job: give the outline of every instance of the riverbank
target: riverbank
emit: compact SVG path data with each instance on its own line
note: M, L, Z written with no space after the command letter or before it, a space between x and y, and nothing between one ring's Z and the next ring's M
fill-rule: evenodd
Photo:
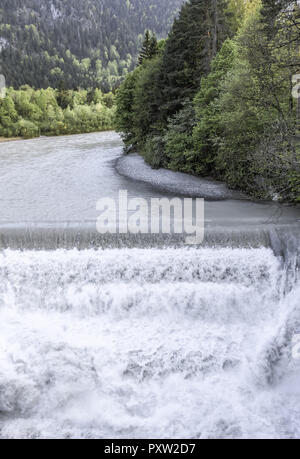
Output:
M24 140L20 137L12 137L8 138L4 137L0 137L0 143L7 142L22 140Z
M45 137L50 137L48 138L55 137L53 138L60 137L67 137L79 135L84 135L101 133L110 132L114 132L114 129L111 125L111 127L104 129L88 132L84 132L66 133L68 134L61 133L56 135L51 133L47 134L45 133L42 135L27 138L25 137L0 137L0 143L8 142L12 142L24 140L30 140L39 139Z
M140 181L149 184L162 191L184 196L203 198L207 200L226 200L230 199L241 200L246 200L250 199L245 195L237 191L231 190L223 183L207 178L203 178L194 176L180 172L176 172L165 169L153 169L138 153L120 157L116 164L116 169L119 174L127 178Z
M155 169L140 155L135 153L121 156L116 163L116 171L121 175L132 180L137 180L151 185L163 192L175 193L179 196L195 197L203 198L208 201L237 200L245 200L257 203L285 206L291 206L299 209L300 205L294 202L285 200L285 201L278 199L275 194L274 200L265 198L249 195L240 191L229 188L225 182L219 181L209 177L203 177L163 168Z
M52 136L78 134L96 132L104 130L111 130L114 124L115 108L113 94L103 94L100 90L90 91L83 90L73 91L67 91L49 88L45 90L35 90L27 86L19 90L8 88L5 99L5 105L1 116L5 116L5 123L0 123L0 137L9 139L21 137L25 139L37 138L41 135ZM23 108L25 106L31 107L25 113Z
M100 216L95 204L102 198L110 198L118 200L120 190L127 190L129 198L139 197L149 200L153 198L194 196L205 198L205 218L207 235L213 228L241 230L251 230L266 224L292 224L300 221L300 212L296 207L282 206L277 203L264 203L243 199L220 183L170 171L162 171L153 170L145 164L142 158L138 159L139 167L131 165L126 175L117 166L124 161L132 161L133 157L124 157L122 153L123 144L119 135L114 132L97 133L71 136L48 137L1 144L0 194L1 198L0 215L0 223L16 223L24 229L24 235L30 223L43 223L47 227L55 222L59 230L74 222L80 222L80 232L89 222L94 223ZM154 173L155 179L145 176Z

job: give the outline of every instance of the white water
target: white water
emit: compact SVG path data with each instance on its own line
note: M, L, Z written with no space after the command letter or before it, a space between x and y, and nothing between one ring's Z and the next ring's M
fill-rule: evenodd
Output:
M151 174L138 168L140 183L117 174L115 164L122 151L120 140L113 132L55 139L44 139L0 145L0 438L298 438L300 434L300 361L292 357L293 335L300 331L300 287L297 279L300 255L299 232L300 209L232 200L206 202L206 242L202 248L184 248L182 241L169 238L101 237L95 233L96 201L103 196L117 197L120 189L127 189L131 197L159 197L169 190L170 173ZM187 177L180 176L173 191L181 194L192 193ZM200 188L209 194L222 189L222 185L198 181ZM76 251L74 246L87 250Z
M299 290L294 290L284 298L285 272L270 249L152 249L85 251L21 252L6 250L0 256L0 437L7 438L127 438L154 437L283 438L300 436L300 396L299 379L300 369L290 356L291 345L287 332L291 322L300 321ZM281 358L274 358L282 347Z

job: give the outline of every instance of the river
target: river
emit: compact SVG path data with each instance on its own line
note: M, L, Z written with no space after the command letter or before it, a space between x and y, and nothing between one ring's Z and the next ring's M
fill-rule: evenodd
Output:
M198 196L205 195L206 239L201 247L188 247L175 235L161 237L134 235L130 236L98 235L95 228L97 216L96 203L102 197L117 198L120 190L127 190L130 197L169 197L190 195L188 177L148 171L139 158L131 158L130 168L123 164L121 140L114 132L55 138L47 138L0 144L0 438L297 438L300 434L300 361L297 357L297 337L300 332L299 241L300 209L268 203L254 203L216 183L191 178ZM176 188L168 186L176 180Z

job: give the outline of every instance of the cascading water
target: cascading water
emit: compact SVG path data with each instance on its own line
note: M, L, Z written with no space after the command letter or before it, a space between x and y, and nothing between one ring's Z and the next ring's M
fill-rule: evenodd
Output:
M3 251L0 257L0 333L1 339L0 370L0 436L5 438L26 437L103 437L107 438L138 437L228 438L235 437L292 437L300 432L300 417L299 393L289 385L285 386L287 375L298 375L296 362L290 360L290 340L286 338L293 317L300 319L297 286L285 297L284 290L286 277L284 268L271 249L177 249L140 249L68 251Z
M290 225L293 211L287 210L284 225L264 225L256 223L269 208L246 202L209 203L206 210L207 219L212 222L206 232L206 240L202 247L187 248L179 237L117 237L96 235L94 223L75 223L86 202L71 200L78 195L77 182L73 180L74 191L65 195L66 206L72 218L68 225L60 223L50 188L44 192L49 200L46 206L36 196L34 182L30 186L36 203L28 208L30 225L10 223L8 219L0 228L0 438L297 438L300 434L300 362L295 354L295 336L300 333L299 234L298 213ZM45 148L46 178L62 197L65 193L63 185L53 186L57 173L47 177L57 164L64 166L66 145L68 153L69 178L80 172L80 190L83 185L82 175L89 177L93 195L90 202L95 202L97 195L96 178L91 175L105 165L105 183L136 193L150 193L146 185L130 190L131 182L119 183L115 175L109 176L112 139L108 138L108 151L104 161L98 159L99 136L78 136L78 149L74 139L61 139L62 156L56 150L51 163L52 139L25 143L29 155L21 169L21 184L26 166L37 174L37 154L30 155L34 148ZM19 208L24 222L26 213L18 200L10 200L15 215ZM45 221L49 209L48 221L41 223L37 221L38 205ZM92 212L87 205L85 219L92 219Z

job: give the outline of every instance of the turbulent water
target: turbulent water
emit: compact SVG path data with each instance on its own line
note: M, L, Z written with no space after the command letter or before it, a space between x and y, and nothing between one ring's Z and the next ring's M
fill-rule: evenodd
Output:
M300 306L298 217L296 210L280 209L280 225L257 223L269 207L246 202L226 201L219 221L217 212L221 203L209 203L207 209L213 229L207 228L209 236L203 247L189 248L179 241L155 240L144 242L139 237L116 244L115 240L95 239L95 235L78 216L87 200L85 219L93 219L92 201L101 190L92 171L98 162L105 174L104 182L108 193L110 177L112 190L125 186L131 194L142 192L147 196L157 192L146 184L138 184L116 174L108 153L120 156L120 144L112 144L111 134L78 137L65 139L69 161L61 156L72 173L79 164L78 151L82 162L82 176L91 175L91 195L88 199L88 185L84 185L84 198L75 199L76 177L72 175L72 192L65 194L65 183L58 183L58 190L65 203L74 222L52 228L49 221L63 219L62 206L56 215L54 196L46 194L52 171L56 167L59 151L53 149L52 139L24 143L28 156L19 172L12 166L19 147L10 145L11 164L6 151L1 153L4 159L1 177L14 177L19 186L26 175L26 168L38 168L37 144L41 146L48 165L44 191L49 209L37 195L34 208L29 198L41 178L37 172L20 201L11 201L14 211L7 204L14 185L3 186L2 227L0 233L0 386L0 438L298 438L300 434L300 362L295 354L295 334L300 333ZM36 222L34 226L11 222L17 208ZM220 229L220 222L226 219L226 228ZM88 157L92 158L93 167L89 170ZM40 212L42 224L37 223Z

